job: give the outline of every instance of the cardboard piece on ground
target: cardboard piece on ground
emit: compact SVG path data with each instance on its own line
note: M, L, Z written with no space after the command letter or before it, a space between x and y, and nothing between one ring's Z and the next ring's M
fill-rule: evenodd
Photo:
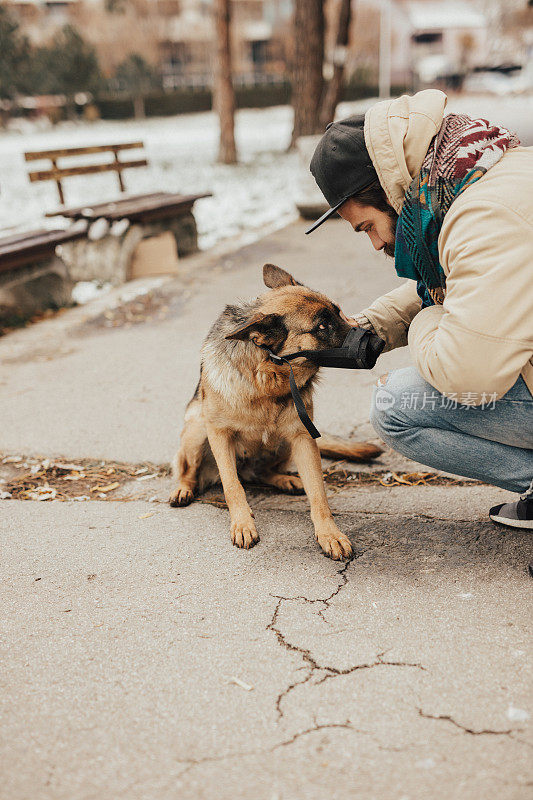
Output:
M176 242L172 233L168 231L158 235L144 239L138 244L133 254L130 270L130 279L155 275L170 274L176 274L179 269Z

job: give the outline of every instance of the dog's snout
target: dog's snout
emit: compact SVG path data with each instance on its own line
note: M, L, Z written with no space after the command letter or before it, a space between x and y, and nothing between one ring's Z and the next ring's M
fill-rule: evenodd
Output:
M338 347L342 346L347 336L352 329L350 325L341 319L336 326L333 337L332 336L331 346Z

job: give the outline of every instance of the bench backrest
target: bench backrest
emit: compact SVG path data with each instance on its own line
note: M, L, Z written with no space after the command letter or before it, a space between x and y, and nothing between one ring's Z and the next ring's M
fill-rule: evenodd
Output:
M139 149L144 147L143 142L138 141L119 144L89 146L56 150L35 151L25 152L25 161L33 161L47 159L51 161L51 168L29 172L29 178L31 182L52 180L56 182L59 195L60 203L64 205L64 194L61 179L74 176L111 171L116 172L121 193L125 191L125 187L122 174L123 170L133 168L147 166L148 162L145 158L126 161L119 161L119 152L123 150ZM78 166L58 167L58 159L107 152L113 153L114 160L105 163L85 164Z

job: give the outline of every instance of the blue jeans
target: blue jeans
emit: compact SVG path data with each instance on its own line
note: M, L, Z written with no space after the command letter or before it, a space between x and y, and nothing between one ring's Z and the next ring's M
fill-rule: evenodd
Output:
M466 393L455 398L448 398L438 392L421 377L414 367L391 371L383 385L374 388L370 420L380 437L396 451L425 465L461 476L472 478L515 492L525 492L533 479L533 397L521 376L512 388L500 400L484 395L481 403L474 406Z

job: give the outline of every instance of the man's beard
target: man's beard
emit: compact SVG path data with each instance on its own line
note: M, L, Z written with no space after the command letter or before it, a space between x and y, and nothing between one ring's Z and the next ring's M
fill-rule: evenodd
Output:
M383 251L385 255L394 258L395 252L395 242L391 242L393 243L388 243L384 245Z
M384 254L394 259L395 251L395 241L396 229L398 218L398 214L391 208L387 212L390 222L390 229L391 237L392 241L386 243L383 249Z

